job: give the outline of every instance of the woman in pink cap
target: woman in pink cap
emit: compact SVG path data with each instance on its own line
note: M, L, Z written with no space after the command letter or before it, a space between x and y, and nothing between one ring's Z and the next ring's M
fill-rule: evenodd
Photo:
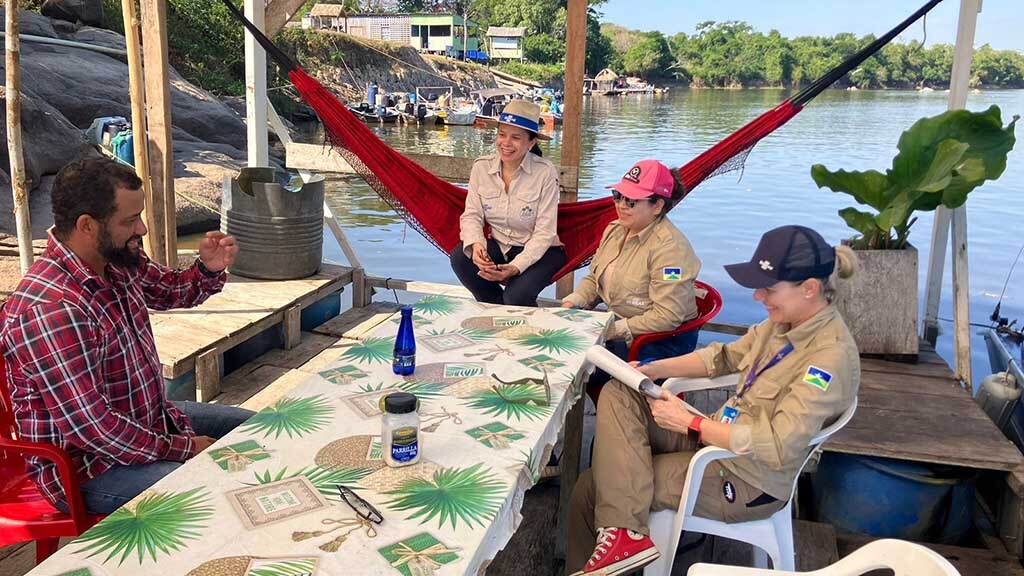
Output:
M562 307L590 308L603 301L617 318L605 346L625 360L633 338L639 334L669 331L698 315L693 282L702 266L687 239L665 215L683 197L684 190L668 167L655 160L645 160L636 164L611 188L618 216L606 229L587 275L572 294L563 299ZM648 361L689 353L696 347L698 330L694 330L644 346L640 352L640 361ZM591 385L604 384L608 376L600 372L591 379Z

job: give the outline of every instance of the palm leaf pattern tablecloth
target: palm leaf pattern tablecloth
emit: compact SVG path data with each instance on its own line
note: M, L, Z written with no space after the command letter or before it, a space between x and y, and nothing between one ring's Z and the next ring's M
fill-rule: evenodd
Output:
M338 359L244 424L39 566L31 575L185 574L191 576L477 574L504 545L518 526L523 495L536 481L569 409L580 394L584 353L590 345L601 342L611 314L600 312L495 306L441 296L427 296L416 305L417 370L410 378L393 375L390 363L398 316L379 327L370 337L338 350ZM382 460L379 399L394 391L412 392L420 399L422 460L415 466L389 469ZM361 520L344 500L337 486L344 485L373 505L386 519L380 526ZM539 383L546 372L548 388Z

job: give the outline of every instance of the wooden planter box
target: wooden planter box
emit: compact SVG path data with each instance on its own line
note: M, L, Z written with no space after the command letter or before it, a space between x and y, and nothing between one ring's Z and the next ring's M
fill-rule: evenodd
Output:
M858 273L851 279L837 281L836 304L843 316L862 354L895 356L899 359L916 361L919 343L918 326L918 251L910 245L905 250L856 250L861 265Z

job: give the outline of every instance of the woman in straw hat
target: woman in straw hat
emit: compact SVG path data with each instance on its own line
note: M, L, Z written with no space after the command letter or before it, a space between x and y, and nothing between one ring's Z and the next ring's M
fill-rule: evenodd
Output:
M555 165L541 157L537 140L550 140L548 136L539 133L540 108L536 103L513 99L500 114L497 140L495 152L477 159L472 169L465 210L460 220L460 243L451 254L452 267L462 284L467 287L478 301L496 304L534 306L541 290L550 283L554 274L565 264L566 258L556 230L559 189L559 174ZM485 225L490 227L490 239L485 236Z

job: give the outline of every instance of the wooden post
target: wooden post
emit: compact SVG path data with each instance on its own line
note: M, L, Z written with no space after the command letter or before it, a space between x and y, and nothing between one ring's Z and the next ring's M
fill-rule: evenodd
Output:
M19 250L21 273L25 274L33 263L33 253L28 196L28 189L25 174L21 128L20 59L20 41L19 0L6 0L6 39L5 44L7 140L10 164L10 173Z
M587 0L568 0L566 58L564 102L561 157L561 165L566 166L578 167L580 163L580 145L581 141L583 97L582 93L586 52L587 12ZM556 283L556 296L561 298L572 292L574 285L574 278L572 274L568 274ZM577 202L578 174L577 168L577 181L571 183L572 192L561 194L560 202Z
M129 81L134 149L134 163L136 172L143 183L146 205L143 218L150 232L164 228L162 204L154 211L153 187L150 177L150 171L148 147L148 133L146 129L145 88L142 65L138 12L134 0L122 0L122 7L129 72ZM152 252L149 237L145 240L147 252Z
M951 211L941 207L936 211L926 289L923 335L932 344L937 336L937 320L943 274L943 263L950 224L953 238L953 266L955 369L958 378L969 388L971 384L971 371L969 305L969 286L967 248L966 209L966 205ZM977 19L982 7L982 0L961 0L948 106L950 110L963 109L966 104Z
M177 266L176 217L172 131L166 13L166 2L162 0L141 0L143 58L145 73L147 128L149 148L150 172L153 194L153 211L160 209L163 214L153 216L159 226L149 231L150 247L149 255L156 261L164 265Z
M259 45L251 34L246 33L244 38L246 93L247 153L249 167L269 167L267 119L267 66L265 50ZM244 9L246 17L260 30L264 30L265 13L264 0L245 0Z

